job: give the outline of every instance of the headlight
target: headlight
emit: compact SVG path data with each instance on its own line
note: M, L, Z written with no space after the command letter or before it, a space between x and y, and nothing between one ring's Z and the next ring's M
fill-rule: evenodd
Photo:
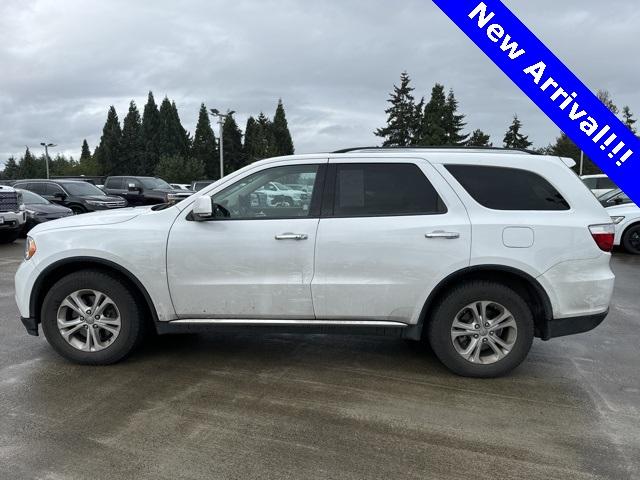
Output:
M106 204L105 202L99 201L93 201L87 200L86 203L92 206L105 206Z
M619 224L626 218L623 216L616 216L611 218L614 224Z
M25 260L28 260L34 256L37 250L37 248L35 242L31 237L27 237L25 244L25 249L24 256Z

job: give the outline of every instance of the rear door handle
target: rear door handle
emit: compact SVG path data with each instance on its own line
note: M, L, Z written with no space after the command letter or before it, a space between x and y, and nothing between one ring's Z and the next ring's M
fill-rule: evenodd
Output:
M309 239L307 234L285 233L282 234L274 236L276 240L295 240L297 241Z
M457 239L460 237L460 233L456 232L435 231L430 233L425 234L425 237L429 239Z

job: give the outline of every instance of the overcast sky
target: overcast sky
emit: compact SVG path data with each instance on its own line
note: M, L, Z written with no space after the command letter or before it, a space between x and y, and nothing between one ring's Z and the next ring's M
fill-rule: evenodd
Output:
M468 130L480 128L491 134L493 143L500 144L513 114L518 114L536 147L548 144L558 135L558 129L429 0L322 0L318 2L286 0L195 0L191 1L71 0L1 0L0 9L0 163L11 155L21 156L26 144L39 154L43 139L60 145L54 151L78 156L82 140L86 137L92 150L99 140L109 105L115 105L122 122L130 99L135 100L142 111L148 90L153 90L158 104L165 95L176 101L184 127L193 133L200 103L221 109L235 109L242 128L248 116L263 111L272 117L278 97L283 99L297 152L304 153L380 143L371 131L385 123L386 98L404 69L412 76L416 96L428 95L435 81L455 90L462 112L467 114ZM628 105L640 115L640 64L637 60L640 35L640 11L637 0L508 0L504 1L591 89L607 88L619 105Z

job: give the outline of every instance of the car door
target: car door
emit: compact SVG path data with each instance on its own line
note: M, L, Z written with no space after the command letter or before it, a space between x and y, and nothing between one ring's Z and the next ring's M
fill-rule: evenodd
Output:
M331 159L326 180L327 184L317 236L315 270L311 289L317 319L372 320L395 321L406 323L416 322L429 294L438 283L451 273L469 265L471 242L470 222L465 208L455 193L438 172L425 159L394 160L358 158L354 159Z
M313 274L314 246L320 211L320 198L327 159L292 162L264 167L215 190L211 196L218 214L209 221L194 221L188 207L177 219L170 232L167 251L168 281L175 310L179 317L194 319L314 319L314 313L310 286ZM295 206L273 206L262 193L262 187L271 181L285 179L293 181L311 174L315 180L314 193L308 201Z

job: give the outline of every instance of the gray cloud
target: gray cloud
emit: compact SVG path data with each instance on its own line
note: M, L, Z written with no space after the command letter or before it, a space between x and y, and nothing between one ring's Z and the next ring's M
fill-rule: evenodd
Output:
M403 69L412 75L417 96L428 95L436 80L455 90L470 128L484 128L498 145L513 114L518 113L535 145L547 145L559 131L430 1L326 0L322 2L240 0L233 2L198 0L183 2L164 0L134 2L123 0L3 0L0 10L0 163L10 155L20 155L27 144L35 149L43 139L59 144L58 150L77 157L83 137L95 148L110 104L115 105L122 120L131 98L142 108L148 90L153 90L158 101L166 94L177 102L184 126L193 132L200 101L211 107L236 109L241 127L249 115L263 111L272 116L278 97L283 99L298 152L324 151L348 146L377 144L371 131L385 123L386 97ZM639 68L635 59L640 29L640 14L634 0L579 0L522 2L507 0L508 4L589 87L609 89L617 103L640 113Z

